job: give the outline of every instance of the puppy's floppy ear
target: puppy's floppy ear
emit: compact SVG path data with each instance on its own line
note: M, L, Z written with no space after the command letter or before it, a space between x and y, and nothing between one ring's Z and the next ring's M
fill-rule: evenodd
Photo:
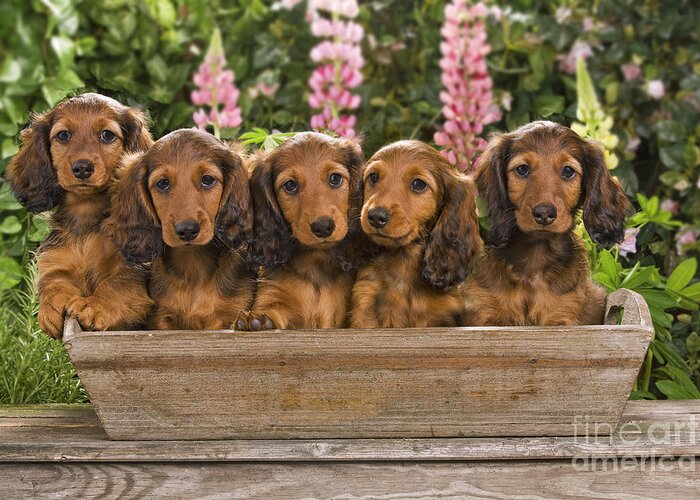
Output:
M356 268L367 260L367 250L373 246L362 230L360 224L360 217L363 201L363 184L362 180L363 162L363 157L360 137L338 139L339 144L342 155L342 164L347 168L349 175L348 231L346 236L336 247L334 253L334 260L344 272L348 272Z
M220 240L233 246L249 240L253 227L253 208L250 191L248 173L238 149L232 146L233 149L222 146L219 159L224 176L224 189L215 225L216 233Z
M621 241L624 236L624 224L626 212L629 202L621 187L611 176L606 165L603 150L594 143L586 142L582 148L582 165L584 169L583 190L583 219L585 227L593 240L601 245L610 246Z
M142 152L147 150L153 145L153 140L148 129L148 123L145 115L140 109L134 108L128 108L121 114L120 123L124 139L124 150L127 152Z
M57 171L53 168L50 150L50 133L53 122L53 111L34 117L28 128L24 129L21 134L21 146L19 151L8 164L6 176L15 196L29 212L38 213L48 210L56 206L60 201L63 191L58 182Z
M445 177L450 177L445 183L444 202L436 223L432 230L424 252L422 275L433 287L443 290L464 281L476 258L480 253L483 245L479 232L479 225L476 210L476 189L472 181L464 177L446 173Z
M136 264L150 262L164 251L164 243L162 239L162 231L154 211L147 185L148 168L145 162L145 154L137 153L124 156L117 172L117 178L111 189L111 213L103 225L103 230L113 241L120 252L128 262Z
M258 158L254 165L250 182L250 191L253 202L254 231L249 243L249 247L246 259L250 267L270 267L285 263L290 259L295 247L295 242L289 226L282 213L276 198L272 173L274 162L274 152L265 160Z
M487 242L490 246L499 247L506 245L516 228L515 213L508 195L506 171L508 158L507 158L510 139L508 135L502 135L492 139L488 146L479 159L479 165L476 180L478 188L487 206L490 225Z

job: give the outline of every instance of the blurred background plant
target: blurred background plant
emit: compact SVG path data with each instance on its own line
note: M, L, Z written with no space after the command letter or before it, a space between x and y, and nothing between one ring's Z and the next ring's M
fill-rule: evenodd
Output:
M657 335L632 397L696 397L700 373L700 349L696 257L700 246L700 196L699 192L700 138L700 4L692 0L609 0L518 0L485 2L477 13L483 16L487 40L480 40L491 81L493 102L500 109L501 119L485 126L480 135L509 130L537 118L571 124L577 120L607 146L610 163L639 213L632 217L624 246L611 252L591 247L591 262L596 278L609 289L627 285L643 293L653 312ZM242 137L249 143L269 148L282 138L267 132L308 130L311 118L309 79L318 63L309 55L319 40L310 30L316 8L334 7L336 0L143 0L6 0L0 4L0 173L17 149L17 136L33 111L43 111L69 94L92 89L147 110L155 137L177 128L194 126L191 93L199 90L191 78L202 64L214 29L220 28L227 69L235 74L242 124L223 121L222 137ZM441 47L446 0L361 0L354 20L365 34L357 38L363 56L362 83L352 89L356 131L364 137L364 150L368 156L385 143L405 137L431 141L443 122ZM46 216L29 216L14 199L6 184L0 184L0 313L4 322L1 329L0 401L35 402L54 400L79 401L85 398L58 343L42 337L32 319L31 253L47 233ZM577 117L576 62L580 57L585 61L601 115ZM36 381L20 366L33 366L36 374L45 373L44 389L33 391Z

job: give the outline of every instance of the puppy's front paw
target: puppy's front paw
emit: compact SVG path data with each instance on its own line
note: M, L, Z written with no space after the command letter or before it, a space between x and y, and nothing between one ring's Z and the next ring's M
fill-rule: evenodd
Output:
M93 296L87 297L79 297L66 307L69 314L75 316L82 327L87 330L106 330L115 324L116 320L112 318L113 314L110 310L110 306L100 299Z
M64 309L63 305L59 306L53 303L48 303L40 302L37 318L40 327L42 331L51 337L56 338L61 338L62 336L64 321Z
M235 330L248 331L271 330L276 328L272 320L264 313L258 313L251 311L240 312L233 326Z

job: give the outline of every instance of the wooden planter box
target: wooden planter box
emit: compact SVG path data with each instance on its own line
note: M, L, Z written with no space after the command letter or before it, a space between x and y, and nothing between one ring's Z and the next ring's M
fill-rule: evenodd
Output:
M622 289L608 296L606 325L573 327L514 327L240 332L224 331L181 331L83 332L75 320L65 322L64 343L109 438L121 440L173 440L210 439L448 437L471 436L565 436L612 433L620 418L654 330L646 303L637 293Z

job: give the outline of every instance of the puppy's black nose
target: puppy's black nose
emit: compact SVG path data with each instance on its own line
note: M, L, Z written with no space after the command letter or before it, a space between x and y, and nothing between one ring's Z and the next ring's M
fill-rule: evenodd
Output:
M329 217L323 217L317 218L311 225L311 229L314 235L320 238L324 238L330 236L333 232L335 228L335 224L333 220Z
M179 238L184 241L191 241L195 239L199 233L200 229L200 225L195 221L186 221L175 224L175 231Z
M532 208L532 213L533 217L537 223L543 226L546 226L550 224L556 219L557 215L557 210L555 206L551 205L546 205L538 205Z
M94 172L94 166L92 162L88 160L83 159L77 160L72 163L71 168L74 176L78 179L83 180L89 178Z
M371 225L376 228L380 228L384 227L388 223L390 216L386 209L382 207L376 207L368 210L368 218Z

